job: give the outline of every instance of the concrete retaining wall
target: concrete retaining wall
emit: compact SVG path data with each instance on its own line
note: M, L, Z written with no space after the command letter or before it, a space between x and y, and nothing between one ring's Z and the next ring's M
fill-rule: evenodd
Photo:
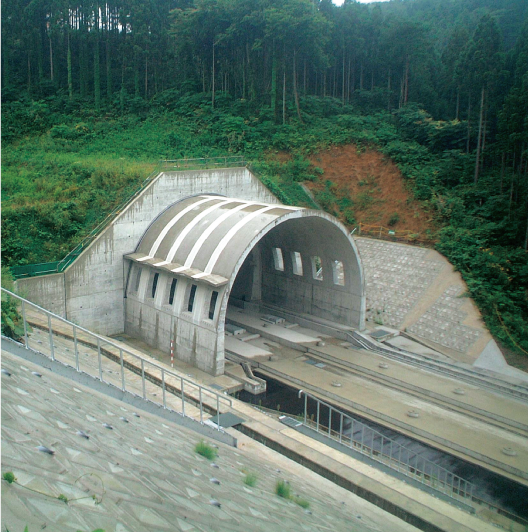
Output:
M66 312L66 298L64 274L62 273L17 280L17 288L16 292L21 296L56 314L64 317Z
M71 266L69 266L64 273L17 280L17 290L31 301L95 332L106 335L118 334L124 331L124 307L123 303L124 267L123 255L132 252L148 226L159 213L175 202L188 196L203 193L215 193L237 198L268 203L280 203L247 168L217 169L161 173L141 194L118 215Z

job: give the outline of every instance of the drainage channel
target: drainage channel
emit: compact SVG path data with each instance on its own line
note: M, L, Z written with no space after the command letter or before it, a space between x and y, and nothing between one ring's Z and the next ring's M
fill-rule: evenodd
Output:
M429 446L421 442L345 410L341 407L335 406L336 410L341 410L349 417L380 433L385 437L403 446L426 459L473 484L473 496L491 505L505 510L524 520L528 520L528 508L526 504L528 497L528 488L478 466ZM255 375L267 381L267 391L257 396L244 391L238 392L235 396L245 402L266 408L284 414L288 414L302 419L304 415L305 399L298 396L298 389L289 386L254 371ZM308 402L307 417L314 419L317 415L315 402ZM320 415L320 423L328 427L328 415L323 412ZM355 440L354 433L347 435ZM332 420L332 429L339 430L339 427L334 427Z

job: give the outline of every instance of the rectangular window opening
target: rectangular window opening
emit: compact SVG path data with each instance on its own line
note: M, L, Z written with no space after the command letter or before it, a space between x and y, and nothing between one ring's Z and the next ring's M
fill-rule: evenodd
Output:
M323 270L321 258L318 256L313 256L312 258L311 256L312 268L312 274L314 279L322 281L323 279Z
M284 263L282 251L280 248L272 248L272 250L274 265L275 270L282 271L284 271Z
M169 305L173 305L174 301L175 292L177 284L177 278L173 278L171 282L171 284L169 294L168 303Z
M303 271L302 258L300 253L295 251L291 252L292 264L293 271L294 275L303 276Z
M156 293L157 286L159 277L159 273L155 273L153 277L152 285L151 290L151 297L154 298Z
M344 269L343 262L338 260L334 260L332 263L333 275L333 281L335 285L345 286Z
M194 302L197 286L193 284L191 287L189 297L187 308L188 311L192 313Z
M208 316L211 321L212 319L213 321L215 312L216 304L218 297L218 293L217 291L213 291L211 295L209 310Z

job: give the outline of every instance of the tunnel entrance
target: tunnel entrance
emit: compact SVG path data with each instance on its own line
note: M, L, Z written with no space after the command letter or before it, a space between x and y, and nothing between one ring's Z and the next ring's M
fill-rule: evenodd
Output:
M224 331L228 304L258 310L262 306L269 306L293 314L302 314L351 328L363 329L365 320L365 293L362 267L356 246L348 231L338 220L323 212L276 204L269 204L215 195L202 194L179 201L157 216L142 237L133 253L124 256L128 272L125 288L125 332L161 349L169 349L172 344L179 358L215 375L224 372Z

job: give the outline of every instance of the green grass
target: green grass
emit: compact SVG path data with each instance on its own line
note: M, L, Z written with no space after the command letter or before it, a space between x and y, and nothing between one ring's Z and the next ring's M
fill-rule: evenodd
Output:
M310 503L305 499L301 497L295 496L291 498L291 500L300 506L305 509L307 509L310 507Z
M195 448L195 452L209 460L213 460L217 457L218 453L217 449L213 447L207 443L203 440L202 440L196 444Z
M305 509L309 509L310 505L309 501L300 496L296 495L292 493L290 484L286 481L282 480L278 480L275 487L275 493L280 497L285 499L290 500Z
M291 489L290 484L283 480L278 480L276 484L275 491L275 492L278 496L286 499L290 499L291 497Z
M251 472L247 472L243 480L244 484L245 484L250 487L254 487L256 485L257 481L257 476L256 474Z

